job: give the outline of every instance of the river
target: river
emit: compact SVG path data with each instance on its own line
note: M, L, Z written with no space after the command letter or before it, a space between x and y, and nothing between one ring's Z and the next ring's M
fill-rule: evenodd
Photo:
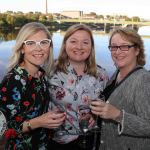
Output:
M109 75L110 77L115 70L115 67L113 63L111 58L109 48L108 50L108 45L109 35L106 34L94 33L94 38L96 54L96 60L97 64L98 64L105 68ZM15 40L11 40L5 41L6 40L1 40L0 43L0 80L2 79L6 71L6 69L8 62L10 55L11 57L12 51L12 47L14 46L15 42ZM52 40L53 38L54 52L54 57L57 58L59 53L60 48L64 34L64 32L54 32L53 35ZM150 46L150 38L142 37L143 38L146 51L145 50L146 58L146 63L145 68L150 69L150 50L149 52Z

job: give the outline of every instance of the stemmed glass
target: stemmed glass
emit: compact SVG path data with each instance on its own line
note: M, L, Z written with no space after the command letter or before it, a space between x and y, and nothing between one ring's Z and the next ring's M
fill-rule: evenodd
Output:
M88 132L89 129L88 128L90 116L89 112L90 114L90 109L88 105L80 105L79 108L79 113L80 117L79 120L79 124L81 131L81 132L85 133Z
M80 105L79 108L79 116L80 114L79 122L79 126L81 131L80 135L83 135L83 140L81 142L83 143L81 143L83 148L86 149L86 137L89 133L89 127L88 129L90 117L90 110L89 105Z
M95 119L95 124L92 128L91 131L96 132L100 132L100 128L98 124L98 116L96 114ZM99 94L101 95L96 99L92 100L93 101L97 101L102 100L100 101L105 101L105 96L103 94Z
M94 136L94 141L92 150L96 150L97 148L97 142L98 134L96 134L101 132L101 129L98 123L98 117L99 116L95 115L95 124L90 131L95 133ZM101 93L98 98L91 100L94 101L101 101L99 100L104 101L105 101L105 96Z
M57 113L61 113L61 114L65 112L65 108L64 110L63 106L61 106L61 105L54 102L52 102L51 109L54 113L59 114ZM58 128L54 129L54 130L53 138L57 138L55 137L62 136L64 133L63 128L63 124L61 124Z

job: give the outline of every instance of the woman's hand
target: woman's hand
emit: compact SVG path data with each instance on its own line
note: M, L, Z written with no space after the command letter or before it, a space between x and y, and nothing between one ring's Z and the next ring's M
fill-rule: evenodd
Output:
M100 101L95 101L91 102L90 109L91 107L91 112L96 115L100 116L102 118L107 119L111 119L116 121L116 117L117 119L121 112L119 109L112 105L106 102L99 100Z
M30 121L31 127L33 128L37 128L41 127L50 129L55 128L56 128L62 124L64 122L66 114L64 113L57 113L53 111L50 111L42 115L31 120Z
M62 124L64 122L66 114L64 113L57 113L54 111L50 111L46 113L41 116L42 118L42 120L40 121L45 122L43 125L43 127L48 128L56 128Z

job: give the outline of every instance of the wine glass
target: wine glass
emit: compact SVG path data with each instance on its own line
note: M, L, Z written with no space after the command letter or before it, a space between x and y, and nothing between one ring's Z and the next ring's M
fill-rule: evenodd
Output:
M54 102L51 104L51 109L54 113L59 114L61 114L65 112L65 110L63 106ZM66 131L63 130L64 126L63 124L65 123L62 124L58 127L55 129L54 128L53 137L54 139L59 137L60 136L64 135L64 132Z
M81 132L80 136L81 135L83 135L83 138L81 142L82 146L82 148L86 149L86 136L89 134L88 130L89 131L88 125L89 127L90 114L90 110L89 105L80 105L79 108L79 114L80 116L79 121L79 125Z
M91 131L96 132L100 132L100 128L98 124L98 117L99 116L95 115L95 124L92 128ZM96 99L92 100L93 101L97 101L102 100L100 101L105 101L105 96L103 94L99 94L101 95Z

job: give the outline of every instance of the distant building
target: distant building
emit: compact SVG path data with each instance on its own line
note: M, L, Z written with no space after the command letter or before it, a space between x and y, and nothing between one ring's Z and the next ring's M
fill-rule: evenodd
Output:
M85 19L96 19L96 15L94 14L84 14L82 18Z
M81 18L83 15L83 11L63 11L59 13L63 16L65 16L69 18Z
M72 18L59 14L61 13L53 13L53 19L57 20L60 19L70 19Z

